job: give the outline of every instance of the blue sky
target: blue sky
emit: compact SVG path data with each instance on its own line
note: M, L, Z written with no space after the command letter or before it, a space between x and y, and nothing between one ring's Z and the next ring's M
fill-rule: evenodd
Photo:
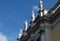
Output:
M0 0L0 41L4 41L5 40L1 40L1 36L5 37L2 39L5 39L7 41L17 41L17 36L20 29L20 28L24 29L24 23L23 25L24 20L28 20L28 25L31 20L31 12L33 8L34 10L36 15L38 15L38 13L36 12L38 12L37 8L39 5L39 0ZM43 4L44 6L43 7L49 10L50 9L52 8L57 1L58 0L43 0Z

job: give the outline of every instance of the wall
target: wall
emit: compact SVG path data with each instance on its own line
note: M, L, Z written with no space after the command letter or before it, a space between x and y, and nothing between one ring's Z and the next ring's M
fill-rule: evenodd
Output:
M59 22L56 23L53 29L53 35L54 41L60 41L60 19Z

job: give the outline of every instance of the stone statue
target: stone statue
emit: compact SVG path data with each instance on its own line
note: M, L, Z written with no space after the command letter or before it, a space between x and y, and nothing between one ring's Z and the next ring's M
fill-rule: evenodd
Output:
M35 19L35 17L34 10L32 10L32 23Z
M22 29L20 29L20 31L18 35L18 38L22 38L21 37L23 33Z
M25 20L24 23L24 31L26 31L28 26L27 20Z

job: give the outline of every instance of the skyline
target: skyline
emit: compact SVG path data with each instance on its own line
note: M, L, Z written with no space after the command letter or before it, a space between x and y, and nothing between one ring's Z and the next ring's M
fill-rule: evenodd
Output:
M25 0L27 1L23 0L0 0L0 40L2 41L4 41L4 39L7 41L17 41L18 33L20 30L20 28L24 30L24 20L28 20L28 24L29 26L29 22L31 21L31 14L33 9L34 9L35 15L36 16L38 15L37 11L38 13L39 0ZM46 0L46 1L43 0L43 6L45 8L49 10L56 4L57 0L52 0L54 1L50 0ZM48 3L48 4L47 5L47 3ZM2 37L2 38L1 39L1 37ZM3 40L2 39L3 37Z

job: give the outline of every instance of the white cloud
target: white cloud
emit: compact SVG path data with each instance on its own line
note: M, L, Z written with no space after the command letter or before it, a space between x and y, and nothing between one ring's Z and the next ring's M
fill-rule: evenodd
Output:
M35 10L39 10L38 6L33 6L34 11Z
M0 33L0 41L8 41L7 36L5 36L1 31Z

